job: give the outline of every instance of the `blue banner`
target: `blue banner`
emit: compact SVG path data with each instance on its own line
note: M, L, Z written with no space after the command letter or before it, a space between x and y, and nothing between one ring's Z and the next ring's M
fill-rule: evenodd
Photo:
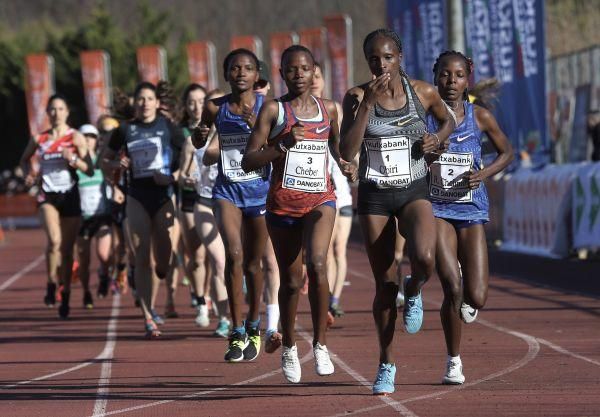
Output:
M433 65L439 54L448 48L447 25L447 10L446 1L442 0L387 0L387 7L388 25L401 37L403 48L403 56L402 65L406 73L412 78L420 79L432 83L432 71Z
M546 120L544 10L544 0L463 0L464 23L467 54L473 58L475 66L474 80L478 81L485 78L496 77L502 83L498 106L495 111L498 122L513 144L516 151L526 150L537 164L548 162L550 148Z

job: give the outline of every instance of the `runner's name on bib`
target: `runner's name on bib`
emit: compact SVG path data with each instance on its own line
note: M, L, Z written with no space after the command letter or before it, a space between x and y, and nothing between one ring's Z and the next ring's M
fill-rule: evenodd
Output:
M246 173L242 168L241 164L249 135L247 132L243 134L227 135L221 135L220 139L221 143L221 160L223 173L228 180L232 182L244 182L264 177L264 168Z
M150 138L138 139L127 144L128 151L132 162L132 169L133 177L137 179L142 178L152 177L155 171L159 171L164 167L162 142L160 137L152 137Z
M429 189L432 199L457 203L466 203L472 201L472 192L466 179L468 172L472 169L474 160L472 153L453 153L444 153L440 155L439 159L432 163L430 167L430 174Z
M299 142L286 153L286 159L282 184L282 188L311 193L321 193L327 191L327 169L328 147L328 141L303 140Z
M105 184L93 184L95 185L84 186L80 186L79 189L81 205L82 214L86 217L90 217L104 212L104 201L101 188Z
M53 154L49 155L47 154L42 157L40 162L43 175L42 174L43 187L45 191L52 192L64 192L70 190L74 184L67 161L63 158L61 154Z
M382 187L403 188L407 187L412 181L411 168L411 142L409 138L405 136L392 136L394 137L365 138L363 142L366 150L367 162L366 179Z

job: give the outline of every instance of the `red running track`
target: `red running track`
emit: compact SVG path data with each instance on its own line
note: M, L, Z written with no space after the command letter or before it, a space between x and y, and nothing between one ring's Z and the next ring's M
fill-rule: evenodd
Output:
M349 253L349 286L344 289L343 304L346 313L328 334L328 346L333 355L337 373L329 377L315 376L310 343L310 319L307 300L304 296L300 308L298 345L300 356L304 358L302 384L288 385L279 371L280 353L262 355L253 363L226 364L222 360L226 341L211 337L212 329L197 329L186 288L179 287L178 308L181 318L168 320L163 327L165 338L157 341L143 340L142 322L129 294L97 301L92 312L81 308L81 290L76 286L72 296L72 318L65 322L57 319L56 311L45 308L42 303L45 284L43 254L44 240L41 230L7 232L7 243L0 247L0 417L59 416L255 416L388 416L600 416L600 305L595 297L575 295L492 276L488 304L475 323L464 327L462 357L467 382L459 388L440 385L445 363L445 349L438 311L442 291L435 278L424 289L425 321L422 330L414 336L403 333L400 321L396 338L396 392L387 398L370 396L370 385L376 370L378 352L371 312L373 286L366 257L360 245L352 244Z

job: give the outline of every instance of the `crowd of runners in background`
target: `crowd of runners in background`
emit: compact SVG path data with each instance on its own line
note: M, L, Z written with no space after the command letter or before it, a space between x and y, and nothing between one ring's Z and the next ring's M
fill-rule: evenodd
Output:
M51 129L31 139L21 159L26 185L37 185L40 217L47 237L47 286L43 302L49 307L58 306L58 316L68 319L75 304L91 310L97 298L130 293L139 310L146 338L160 338L160 326L186 307L175 304L180 279L188 285L197 327L214 327L214 336L227 338L224 359L229 362L256 360L263 337L268 354L281 349L283 374L290 383L302 380L294 329L299 296L307 293L311 309L315 371L321 377L335 372L327 347L327 329L342 316L342 293L346 280L346 248L354 215L358 216L375 282L373 309L380 349L373 394L393 393L396 368L392 344L398 310L402 313L406 333L418 333L423 319L421 288L437 269L445 296L440 313L448 352L443 384L464 383L460 350L461 322L471 323L486 302L488 273L484 223L488 221L488 202L483 180L507 167L513 151L489 110L471 103L467 88L473 61L458 51L446 51L439 56L433 69L434 85L409 78L402 69L403 47L396 33L380 28L364 38L363 51L373 79L349 90L342 104L324 98L323 72L309 49L295 44L282 53L280 74L287 86L287 94L272 99L268 67L246 48L230 51L223 63L223 73L230 92L208 91L199 84L188 84L180 98L167 83L140 83L131 96L116 93L113 113L76 129L68 125L69 103L57 93L46 104ZM481 165L481 141L485 133L499 154L490 166ZM165 312L156 311L159 287L165 287ZM399 267L406 253L412 274L403 278ZM350 184L358 182L358 194L354 203ZM97 257L97 274L90 273L91 258ZM72 287L81 282L81 303Z

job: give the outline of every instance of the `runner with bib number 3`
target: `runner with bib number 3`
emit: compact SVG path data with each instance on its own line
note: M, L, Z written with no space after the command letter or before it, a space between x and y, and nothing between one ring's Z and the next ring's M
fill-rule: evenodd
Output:
M279 99L267 102L259 114L257 124L249 140L241 166L248 172L273 162L273 173L267 201L267 224L280 272L279 302L281 315L282 337L282 372L289 383L300 383L301 373L294 331L299 294L303 283L302 265L304 252L309 280L309 297L313 327L313 350L316 373L321 376L330 375L335 371L326 346L326 330L329 295L327 275L327 254L336 215L335 196L328 169L329 151L344 174L352 177L356 170L352 165L340 159L338 147L339 139L336 105L333 101L320 99L310 95L315 69L313 54L306 48L295 44L282 53L280 73L287 85L288 93Z

